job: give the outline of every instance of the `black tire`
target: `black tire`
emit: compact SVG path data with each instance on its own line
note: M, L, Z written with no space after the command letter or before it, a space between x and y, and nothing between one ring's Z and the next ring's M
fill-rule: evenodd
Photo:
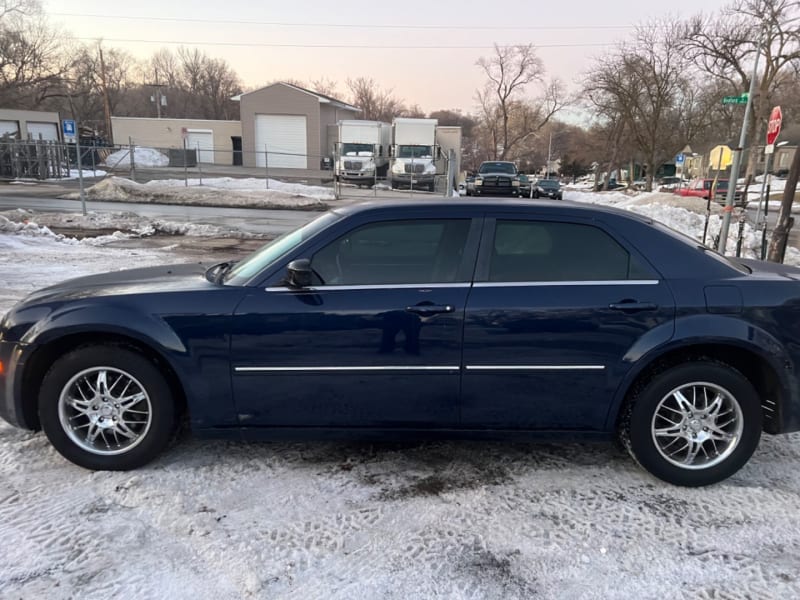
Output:
M534 199L536 199L540 198L540 193L538 191L534 191L533 196Z
M82 467L93 470L128 470L140 467L153 460L169 442L177 422L176 405L168 383L154 363L137 352L115 345L96 345L79 348L57 359L43 379L39 394L39 414L42 428L55 449L68 460ZM95 407L86 406L86 413L80 412L71 405L59 404L62 393L67 396L67 390L74 390L84 382L92 380L95 371L106 372L109 378L106 384L109 394L126 394L115 389L114 377L122 377L119 388L129 381L134 385L128 391L140 390L146 399L138 401L147 404L131 405L129 416L127 408L115 413L113 418L101 410L113 410L113 400L99 400ZM123 435L116 448L108 445L112 434L118 438L116 425L105 429L95 426L95 431L101 431L106 448L98 440L95 452L82 447L92 445L87 439L77 441L70 436L85 437L79 425L68 431L61 421L81 423L87 433L90 429L88 411L94 409L93 415L100 420L119 420L128 431L139 433L132 440ZM144 417L134 415L142 412L143 408L148 415ZM91 393L92 387L81 387ZM95 390L101 388L98 379ZM80 379L81 374L86 374L86 379ZM74 416L64 416L64 411ZM107 440L105 431L110 432Z
M623 411L619 429L620 441L638 463L656 477L675 485L695 487L714 484L731 476L744 466L758 446L762 428L762 412L757 392L741 373L729 365L709 359L704 359L680 364L658 373L635 390ZM671 405L681 407L674 392L705 389L718 394L724 407L729 407L731 411L713 418L709 416L708 400L703 400L702 395L695 396L697 405L705 404L706 408L678 417ZM729 441L716 455L717 442L698 436L711 436L714 428L719 426L732 416L738 416L739 420L735 426L740 428L734 436L729 429L724 431L736 442ZM674 464L681 458L688 459L678 452L684 443L691 449L696 442L703 455L696 451L697 461L691 467ZM677 443L672 450L659 446L655 439L657 430L669 429L670 433L663 433L662 444ZM679 422L674 424L655 414L660 407L659 415L667 415ZM663 453L677 452L674 460L668 460ZM702 425L713 423L712 431ZM740 408L738 413L735 409L734 402Z

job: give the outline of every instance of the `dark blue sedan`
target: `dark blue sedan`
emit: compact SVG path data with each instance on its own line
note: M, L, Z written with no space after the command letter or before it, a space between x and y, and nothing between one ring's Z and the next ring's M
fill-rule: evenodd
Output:
M798 375L800 349L800 270L780 265L728 259L659 224L631 213L563 202L445 201L362 204L335 210L270 243L242 262L140 269L76 279L36 292L13 308L0 324L0 415L15 426L43 430L59 453L88 469L132 469L151 461L164 447L184 414L198 436L248 439L450 437L525 439L545 436L619 438L636 460L654 475L674 484L696 486L717 482L740 470L755 450L762 434L800 430Z

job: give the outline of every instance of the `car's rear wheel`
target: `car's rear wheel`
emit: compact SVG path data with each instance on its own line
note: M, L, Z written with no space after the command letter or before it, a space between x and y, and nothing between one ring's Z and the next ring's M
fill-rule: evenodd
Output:
M620 438L631 454L644 468L657 477L672 484L687 486L701 486L716 483L734 474L748 461L758 445L762 427L762 414L757 392L745 377L731 366L710 359L677 365L656 375L642 385L634 394L626 408L620 424Z
M171 390L163 375L151 361L137 352L113 345L98 345L78 348L55 361L43 380L39 396L39 413L43 430L58 452L75 464L92 470L125 470L137 468L149 462L159 454L168 442L176 424L175 405Z

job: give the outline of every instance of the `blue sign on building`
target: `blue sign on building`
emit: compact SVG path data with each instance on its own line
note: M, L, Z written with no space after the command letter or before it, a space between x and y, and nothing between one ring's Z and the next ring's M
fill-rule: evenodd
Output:
M64 137L75 137L76 133L76 125L75 120L62 120L62 130Z
M685 160L685 154L681 153L677 155L675 159L675 163L676 165L680 165L684 164Z

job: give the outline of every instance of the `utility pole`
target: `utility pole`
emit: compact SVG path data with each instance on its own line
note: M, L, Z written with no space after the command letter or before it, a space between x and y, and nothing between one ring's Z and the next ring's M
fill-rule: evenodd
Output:
M735 200L735 195L741 163L741 159L746 140L747 130L749 123L751 107L756 88L757 70L761 52L762 41L764 36L762 31L757 44L753 70L738 147L734 150L733 163L729 180L725 206L723 210L723 218L718 245L719 254L724 254L728 235L731 217Z
M101 69L100 73L103 99L106 134L107 138L110 143L113 143L113 136L111 120L111 112L109 96L108 92L106 71L103 54L102 46L100 42L98 42L99 57Z
M551 157L552 145L552 131L551 129L549 137L548 152L548 156L546 165L545 170L545 179L549 179L549 173Z
M158 81L158 73L156 69L155 74L155 83L148 83L144 85L155 88L154 95L150 97L152 102L155 102L157 110L157 118L161 119L161 108L162 104L166 106L166 97L162 94L161 88L165 87L165 84L160 84Z

